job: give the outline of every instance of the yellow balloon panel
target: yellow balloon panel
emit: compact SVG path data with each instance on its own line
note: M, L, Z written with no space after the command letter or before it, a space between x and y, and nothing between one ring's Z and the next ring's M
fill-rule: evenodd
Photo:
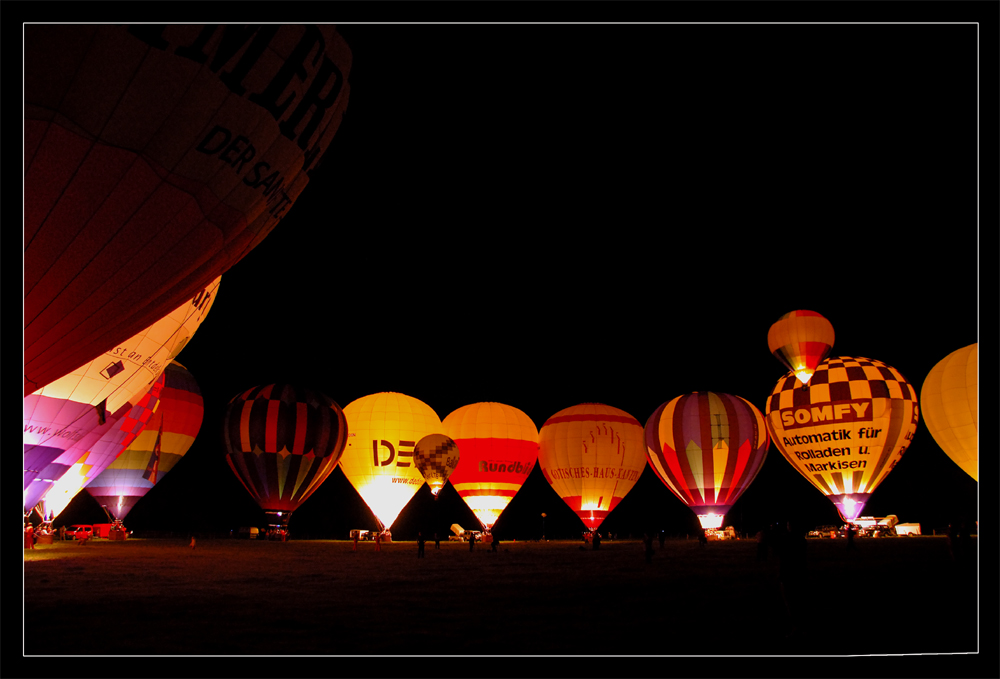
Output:
M444 433L441 421L432 408L418 399L398 393L385 392L366 396L353 401L343 409L348 425L347 446L340 461L341 469L383 526L388 529L425 480L414 462L414 452L417 442L429 434Z
M868 358L836 357L821 363L807 386L802 387L793 372L780 379L767 402L766 419L773 441L787 461L801 474L833 502L845 521L853 521L860 513L871 494L902 457L914 435L919 417L915 391L900 373L886 364Z
M181 350L195 333L213 305L221 280L221 275L196 296L155 323L96 359L38 390L35 394L96 405L107 399L105 410L112 413L138 395L142 395L164 370L166 366Z
M920 400L924 422L934 439L949 458L974 479L978 482L978 342L951 353L934 366L925 379L921 389Z
M546 479L559 496L571 507L591 530L596 530L607 515L634 486L646 465L646 458L643 426L626 412L608 405L589 403L571 407L560 411L548 419L539 432L539 464Z

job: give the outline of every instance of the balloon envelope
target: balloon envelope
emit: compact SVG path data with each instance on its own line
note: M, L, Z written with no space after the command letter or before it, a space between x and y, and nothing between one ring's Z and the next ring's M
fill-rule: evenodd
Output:
M169 472L191 447L202 424L204 407L200 389L190 372L176 361L170 361L164 372L164 384L160 394L159 406L143 430L127 448L102 472L86 486L87 492L112 512L117 519L124 519L133 506Z
M920 401L924 422L934 439L950 459L978 482L978 342L951 353L934 366L925 379L921 388Z
M346 442L347 426L343 411L335 401L318 391L287 384L271 384L252 388L232 398L225 411L223 423L223 438L227 462L234 473L262 509L269 513L283 512L283 522L322 484L339 462Z
M413 456L415 465L431 489L432 494L436 497L447 482L449 477L459 461L460 451L453 440L442 434L430 434L422 438L416 443Z
M604 404L586 403L561 410L548 419L539 431L539 464L546 479L555 491L580 518L591 531L596 531L606 517L637 482L646 464L643 428L636 419L624 411Z
M527 479L536 462L538 454L538 434L535 424L523 411L508 405L492 402L483 402L463 406L447 416L443 423L444 429L456 442L463 454L451 478L453 486L486 529L492 526Z
M344 409L350 433L340 468L384 528L389 528L425 480L413 462L416 443L429 434L443 433L441 421L432 408L418 399L400 393L384 392L362 397L348 404Z
M769 445L769 438L763 416L758 409L741 397L715 392L693 392L675 398L661 405L646 422L645 435L648 459L656 475L679 499L694 510L703 528L720 528L725 515L754 479L764 463Z
M833 502L844 521L853 522L860 514L870 495L897 463L909 445L917 428L919 408L914 387L894 368L874 359L842 356L828 359L821 363L807 386L803 387L792 372L779 380L767 402L766 421L775 444L789 463Z
M349 96L350 49L331 26L283 25L233 26L178 24L37 24L24 26L24 394L28 394L100 355L176 308L241 259L272 230L300 195L339 127Z
M112 427L101 426L97 431L103 432L96 442L85 447L83 440L65 452L61 459L69 463L69 467L42 495L46 515L54 517L59 515L72 499L90 482L104 471L140 434L157 409L164 382L162 371L155 381L144 394L134 397L135 403L127 403L109 418Z
M828 356L832 348L835 337L833 326L825 317L813 311L805 310L796 310L783 315L770 328L768 334L768 345L771 352L778 360L794 373L801 383L808 383L817 366Z

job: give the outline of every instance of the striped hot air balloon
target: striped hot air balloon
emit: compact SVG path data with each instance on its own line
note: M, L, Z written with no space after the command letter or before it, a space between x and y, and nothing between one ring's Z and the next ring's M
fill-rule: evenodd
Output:
M538 433L534 422L522 411L512 406L493 402L483 402L463 406L447 416L443 423L445 431L454 439L461 452L461 458L451 477L452 484L486 530L490 529L527 479L536 462L538 454Z
M318 391L286 384L271 384L250 389L232 398L224 414L223 436L228 464L261 508L277 523L286 524L290 516L326 479L340 461L347 438L347 423L343 412L336 402Z
M766 421L774 442L786 460L812 484L831 500L845 522L852 522L858 517L872 493L902 457L917 429L919 411L915 389L896 369L882 362L870 358L842 356L828 359L820 364L806 387L800 386L794 373L789 373L778 381L766 404Z
M118 457L112 464L85 487L88 493L112 512L117 519L122 520L137 502L164 477L189 450L197 435L203 421L204 405L200 390L194 378L186 368L174 360L164 370L164 383L158 408L140 434Z
M819 364L828 356L834 343L835 336L832 324L823 316L813 311L797 310L782 315L770 328L768 334L768 345L771 352L780 362L793 372L802 384L806 384Z
M545 478L556 492L581 519L590 531L596 531L607 516L635 485L646 465L642 426L636 419L623 410L602 404L586 403L561 410L549 418L539 432L539 464Z
M84 487L99 475L140 435L158 407L165 376L161 373L144 394L135 399L135 404L127 403L116 413L109 418L110 427L101 427L102 434L96 441L88 445L81 441L59 458L69 462L71 466L51 486L42 497L46 516L56 517Z
M769 445L769 438L763 417L757 408L739 396L707 391L685 394L663 404L651 415L644 429L648 459L657 476L677 497L695 512L703 528L712 529L721 527L726 513L751 483L763 465Z

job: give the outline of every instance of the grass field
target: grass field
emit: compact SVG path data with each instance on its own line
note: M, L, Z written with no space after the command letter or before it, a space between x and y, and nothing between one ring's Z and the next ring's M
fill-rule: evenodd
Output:
M577 542L504 542L497 554L478 544L473 552L463 543L427 543L426 558L418 560L416 542L391 542L375 553L373 543L361 543L356 554L350 541L257 542L234 539L201 539L192 550L186 540L59 542L24 551L24 655L74 654L123 655L468 655L842 655L976 652L979 645L975 565L954 564L942 537L857 540L857 550L848 553L845 540L809 540L800 609L790 620L779 589L776 558L758 563L754 541L713 542L701 549L696 541L670 540L647 564L639 541L604 541L597 552Z

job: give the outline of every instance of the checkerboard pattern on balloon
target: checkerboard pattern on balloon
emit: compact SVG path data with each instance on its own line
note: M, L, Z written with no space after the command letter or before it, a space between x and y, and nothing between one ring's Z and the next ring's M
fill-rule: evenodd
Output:
M799 407L822 403L869 398L889 398L916 401L916 393L912 385L894 368L874 359L842 356L828 359L819 365L807 386L803 389L792 372L779 380L769 398L767 412L794 407Z
M419 467L424 476L432 475L447 478L458 457L456 444L453 440L441 437L445 439L430 446L420 446L415 452L419 459Z

